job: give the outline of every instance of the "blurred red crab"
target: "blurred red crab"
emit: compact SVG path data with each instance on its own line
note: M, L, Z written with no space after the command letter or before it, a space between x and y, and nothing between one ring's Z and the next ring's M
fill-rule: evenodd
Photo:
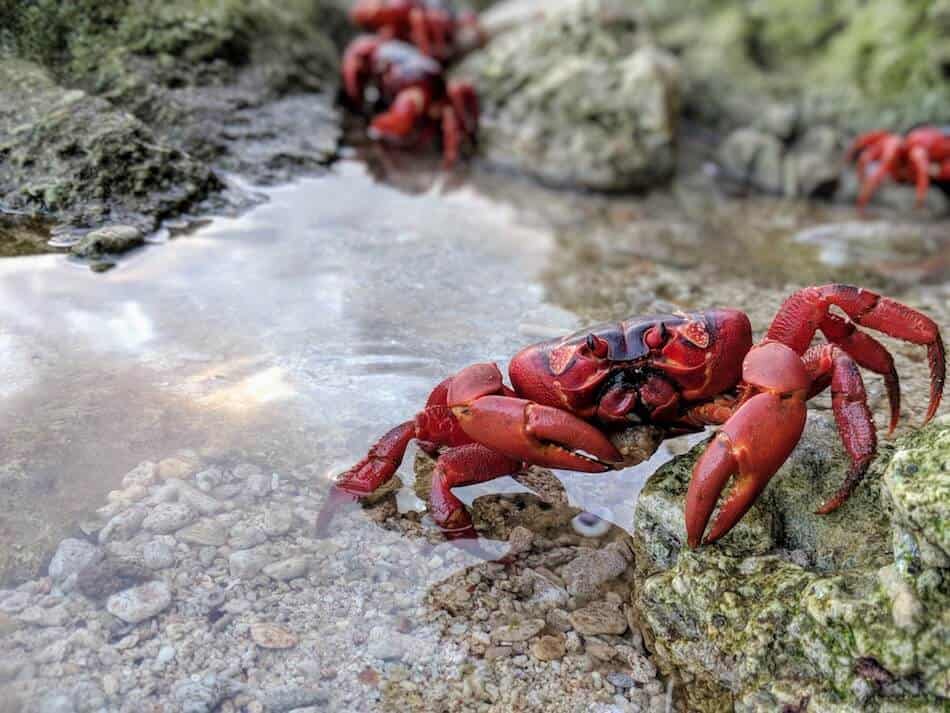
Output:
M372 119L369 131L370 137L399 145L413 145L425 141L440 131L445 165L450 166L457 161L463 142L476 142L479 113L479 103L473 87L469 83L446 80L439 62L421 53L409 44L372 35L363 35L352 41L345 52L342 69L345 93L351 104L358 110L380 111ZM367 101L367 89L372 89L375 95L372 101Z
M522 349L509 363L510 388L495 363L475 364L437 385L416 417L391 429L336 482L316 521L318 533L328 535L333 514L343 503L367 496L394 475L411 440L437 458L429 502L429 513L450 540L476 538L471 518L451 488L514 474L529 465L596 473L622 467L622 457L607 436L639 422L660 425L673 435L723 424L696 463L686 497L685 515L688 543L692 548L721 538L741 519L800 440L806 420L806 401L830 387L834 416L851 465L842 485L817 511L828 514L845 503L876 455L876 433L859 366L883 376L890 404L890 430L896 426L900 410L900 387L893 360L887 349L859 325L927 348L931 376L928 421L934 416L941 400L945 376L944 346L937 325L927 316L900 303L856 286L835 284L801 289L784 302L763 339L754 346L749 318L741 310L725 309L634 318L598 326ZM718 501L730 478L735 481L707 532ZM821 331L828 342L812 344L815 332ZM836 306L846 317L830 311Z
M912 129L904 135L878 130L860 135L849 148L848 160L856 160L858 174L861 181L861 189L858 199L858 206L863 209L883 182L888 178L904 183L912 183L916 185L917 206L922 205L931 182L950 184L950 127L937 127L924 125Z
M450 61L484 44L485 36L474 13L456 11L451 3L441 0L358 0L351 9L351 18L359 27L387 39L398 39L411 43L424 54L443 62Z

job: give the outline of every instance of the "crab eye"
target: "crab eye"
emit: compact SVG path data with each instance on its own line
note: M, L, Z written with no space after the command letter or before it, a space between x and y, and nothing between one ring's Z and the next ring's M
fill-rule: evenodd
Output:
M589 334L586 341L587 348L595 357L603 359L607 357L609 345L606 340L593 334Z
M705 324L695 321L687 324L680 332L684 338L697 347L704 349L708 347L710 343L710 336Z
M653 349L659 348L666 340L667 336L667 331L664 325L662 323L652 328L645 334L644 339L645 344L650 348Z

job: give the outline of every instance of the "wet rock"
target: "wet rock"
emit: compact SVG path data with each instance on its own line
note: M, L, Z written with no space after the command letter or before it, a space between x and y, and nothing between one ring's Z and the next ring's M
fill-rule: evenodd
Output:
M128 488L134 486L140 486L147 487L155 483L157 476L157 467L155 463L148 461L144 461L123 476L122 483L123 488Z
M227 534L220 524L211 519L203 519L178 531L175 536L178 541L203 546L219 546L224 545L227 540Z
M98 537L100 543L105 544L114 540L126 540L133 536L140 528L147 514L145 507L133 507L113 516L100 531Z
M834 426L827 417L811 415L802 443L775 477L757 507L765 509L783 526L753 539L741 538L730 545L666 551L669 535L657 536L656 500L639 503L635 536L637 552L652 553L644 578L637 583L634 601L661 669L696 678L686 690L691 710L711 711L732 705L743 711L775 710L806 698L822 709L831 703L871 710L895 710L938 705L948 695L946 639L950 633L943 613L948 610L947 592L931 583L944 580L948 569L940 552L950 488L945 467L950 449L950 418L944 417L896 442L893 455L886 446L861 485L839 511L823 518L813 515L816 503L834 491L849 466L831 437ZM691 466L693 452L668 465L667 470ZM669 472L653 476L669 485Z
M146 125L128 113L115 108L107 101L80 91L69 91L57 85L44 69L32 63L7 59L0 61L0 143L4 148L5 159L0 165L0 202L17 209L51 213L60 220L89 225L118 220L146 230L156 227L156 216L189 209L221 186L210 169L183 152L166 145ZM123 241L103 236L87 240L84 254L94 254L97 245L117 245Z
M490 635L492 642L499 643L510 643L526 641L536 635L544 628L545 622L540 619L525 619L511 622L507 624L499 626L492 630Z
M144 565L132 560L116 559L107 559L83 568L78 575L76 582L76 589L85 595L95 600L103 599L114 593L128 588L151 578L152 574Z
M40 702L38 707L39 713L76 713L76 709L70 696L61 692L54 692L45 695Z
M158 534L171 534L192 523L197 516L194 510L184 503L161 503L151 510L141 524L145 529Z
M305 687L288 686L283 687L267 689L260 692L257 697L268 713L289 713L297 709L302 709L309 706L318 706L320 711L329 702L329 695L325 690Z
M213 466L201 471L195 475L195 480L198 487L202 492L209 493L225 482L226 478L224 471L218 466Z
M607 675L607 681L616 688L622 690L626 690L632 688L636 685L636 681L628 674L620 672L614 672Z
M49 565L48 572L54 582L61 583L73 574L78 574L84 567L97 563L103 556L102 550L88 541L70 538L63 541L56 551Z
M678 64L674 57L650 45L639 33L641 23L636 8L604 0L588 0L565 9L554 9L540 21L533 21L502 36L464 63L456 74L474 81L484 111L479 143L491 161L514 168L551 183L603 190L620 190L649 187L669 178L673 171L680 79Z
M566 655L566 637L561 633L553 635L542 636L531 645L531 654L538 660L543 662L559 660Z
M248 579L253 577L257 574L267 565L273 561L273 556L268 552L261 548L243 550L232 553L229 558L229 567L231 576L240 579Z
M256 623L251 625L250 630L251 636L253 640L258 646L268 649L287 649L296 646L298 642L296 635L292 632L282 627L268 623Z
M274 537L282 536L289 531L293 523L293 512L287 508L279 507L271 507L266 510L263 519L262 528L267 535Z
M193 460L188 458L176 457L170 457L159 462L158 467L158 474L160 479L176 481L190 478L196 471L199 465Z
M627 628L627 620L617 605L604 601L595 601L584 607L576 610L570 614L570 620L575 630L584 635L611 634L623 634Z
M589 595L597 591L600 585L621 575L627 568L632 558L629 544L620 540L598 550L584 551L561 569L560 574L564 581L568 592L574 595Z
M731 133L721 144L718 151L718 161L730 179L763 191L779 194L784 193L784 167L783 162L784 148L780 140L771 134L751 128L742 128Z
M107 600L106 609L114 616L130 624L137 624L158 614L170 606L172 600L171 593L167 585L161 581L154 581L114 594Z
M68 611L62 606L45 607L37 606L30 606L15 615L16 619L25 624L42 627L58 627L62 626L68 622L70 617Z
M310 568L312 561L309 557L300 556L287 559L267 565L263 568L263 572L268 576L277 580L286 581L305 576Z
M175 562L175 539L169 536L161 536L147 542L143 546L142 552L144 565L152 570L160 570L173 566Z
M338 56L352 31L343 5L332 0L283 4L279 13L258 0L244 0L214 8L186 3L134 8L123 3L96 4L94 23L84 8L56 3L40 9L33 5L11 5L2 22L4 57L0 69L0 143L6 159L0 165L0 203L53 215L57 221L90 226L121 222L147 232L156 228L162 218L199 208L207 199L230 205L245 205L253 199L236 190L220 195L224 187L215 170L245 174L257 182L272 182L322 168L334 154L340 134L333 98L339 77Z
M370 656L382 660L401 660L412 643L411 637L387 630L383 627L375 627L371 630L367 647L367 652Z
M231 695L234 687L230 682L220 680L212 674L198 681L188 680L181 681L174 686L172 696L182 713L210 713L216 709L222 701Z
M212 515L218 513L222 508L221 504L212 496L207 494L183 481L176 481L176 488L179 501L187 505L199 513L205 515Z
M253 523L243 522L238 522L230 529L228 542L229 546L234 549L249 549L265 543L268 539L267 535L259 525Z
M79 257L92 258L107 254L113 254L122 253L144 244L144 235L137 227L126 225L110 225L87 233L76 245L71 248L71 252Z
M820 197L830 197L838 188L842 166L841 158L846 150L840 131L830 126L815 126L810 128L795 144L786 160L786 194L813 198Z
M929 430L906 440L891 459L883 478L883 496L890 507L899 557L896 563L903 574L912 572L918 568L950 568L950 491L950 417L944 416Z

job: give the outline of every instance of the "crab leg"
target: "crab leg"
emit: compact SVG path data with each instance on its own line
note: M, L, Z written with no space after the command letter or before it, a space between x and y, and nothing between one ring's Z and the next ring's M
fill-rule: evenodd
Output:
M446 381L438 385L431 394L426 407L412 420L396 426L379 439L370 449L366 456L342 475L332 487L328 496L317 517L316 528L318 536L327 536L333 517L340 508L370 494L392 478L402 461L409 443L414 439L422 441L427 450L433 450L439 446L459 446L472 441L461 429L450 409L445 405Z
M856 138L849 148L846 155L846 159L850 161L863 152L877 144L883 139L889 135L889 131L879 130L862 134Z
M780 308L767 333L768 339L778 341L789 346L799 354L804 354L810 345L816 330L832 323L824 321L831 306L837 306L855 323L899 339L927 347L931 381L930 400L925 422L931 420L940 404L945 380L945 358L944 347L938 327L930 318L918 311L870 291L850 285L832 284L826 286L805 288L791 295ZM866 344L867 353L879 350Z
M400 92L396 97L390 109L374 118L370 127L370 138L381 137L385 139L395 140L404 139L410 135L418 119L423 115L428 102L425 93L418 87L411 87Z
M693 547L719 539L739 521L787 458L801 437L806 417L805 399L811 380L798 354L782 343L767 341L751 348L743 363L743 382L759 392L743 402L716 435L695 465L687 494L685 513L688 544ZM727 495L705 541L703 535L721 494L731 476L736 476L731 492Z
M507 457L479 444L469 444L445 451L438 459L432 478L432 485L429 498L429 510L434 520L443 530L449 539L476 538L471 519L462 502L451 492L450 488L484 482L517 472L522 466L521 462Z
M826 386L830 383L832 394L832 406L842 443L852 462L844 482L835 495L817 510L817 514L827 514L834 511L844 503L864 476L876 452L877 441L873 418L867 403L867 396L858 366L852 358L836 346L827 344L813 346L803 357L804 366L818 385Z
M884 380L890 408L889 434L894 432L899 419L901 398L899 377L891 355L883 345L871 336L856 329L854 323L835 314L827 313L818 327L829 341L838 346L852 358L858 365L882 376ZM816 389L813 385L809 398L821 392L824 387Z
M916 205L919 209L923 204L930 184L930 173L929 158L927 150L921 146L915 146L909 150L909 159L914 169L916 188Z
M863 182L858 199L859 209L863 210L874 194L890 173L893 173L900 153L902 139L898 136L889 136L881 140L880 161L874 172Z
M458 159L461 142L461 129L457 115L452 106L444 106L442 114L443 154L443 167L447 169L452 167Z

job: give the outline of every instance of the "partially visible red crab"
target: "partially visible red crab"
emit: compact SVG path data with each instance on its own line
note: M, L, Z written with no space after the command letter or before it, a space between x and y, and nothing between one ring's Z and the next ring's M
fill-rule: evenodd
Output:
M484 44L485 36L474 13L456 11L450 3L443 0L357 0L351 11L351 18L360 28L376 33L382 37L410 42L424 54L442 61L452 60Z
M373 35L363 35L354 40L345 51L342 68L345 92L351 103L360 110L366 108L366 89L372 87L378 95L373 105L383 107L384 111L373 118L370 127L370 137L398 144L416 143L429 137L437 130L441 130L445 165L450 166L457 160L463 140L476 141L479 112L477 95L470 84L463 82L446 82L441 64L404 42L384 39Z
M917 206L922 205L931 182L950 182L950 127L919 126L902 135L883 131L875 131L862 134L852 144L847 153L849 162L856 159L858 174L862 184L858 200L859 207L863 209L881 184L889 177L899 182L916 184ZM873 166L872 172L868 176L868 169Z
M876 433L858 366L883 375L890 403L890 429L896 426L900 408L899 380L890 354L879 342L856 327L861 325L928 348L931 378L929 421L940 403L945 376L944 347L937 325L924 314L867 290L847 285L829 285L797 291L783 304L763 340L753 347L749 320L743 312L727 309L637 318L600 326L524 348L509 362L510 388L495 364L475 364L437 385L420 414L388 432L335 485L317 520L318 531L326 535L335 509L343 502L368 495L393 476L410 441L417 438L425 450L438 455L429 502L430 515L451 539L476 537L469 514L451 491L452 487L487 481L533 465L587 472L601 472L620 467L623 458L608 438L609 432L644 422L662 425L671 433L695 432L710 424L724 424L695 465L686 500L685 515L689 546L712 542L726 534L742 517L797 444L804 429L807 400L831 386L833 410L851 466L842 486L817 512L828 513L842 505L863 476L876 453ZM736 481L705 538L706 528L722 491L731 477ZM829 343L810 344L819 329ZM846 318L830 312L833 305L847 314Z

